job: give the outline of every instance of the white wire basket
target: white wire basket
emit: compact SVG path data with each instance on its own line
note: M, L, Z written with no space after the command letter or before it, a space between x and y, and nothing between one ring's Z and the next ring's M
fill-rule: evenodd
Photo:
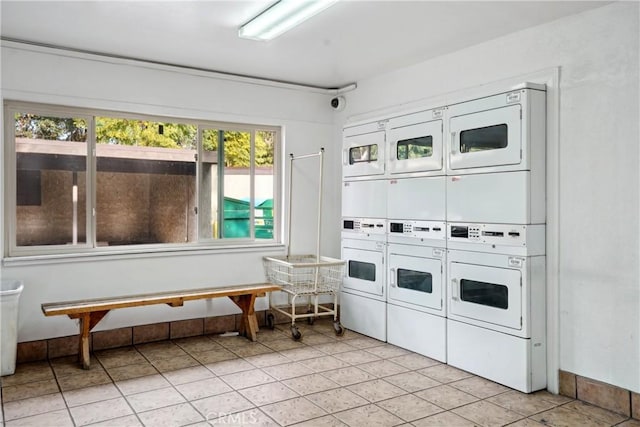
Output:
M266 275L269 282L283 287L282 291L297 295L308 295L329 294L338 292L340 288L344 274L345 261L328 257L317 257L313 255L291 255L287 256L264 257L263 261Z

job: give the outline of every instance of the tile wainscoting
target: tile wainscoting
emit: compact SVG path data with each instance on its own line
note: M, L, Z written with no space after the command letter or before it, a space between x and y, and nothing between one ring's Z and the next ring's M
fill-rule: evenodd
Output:
M568 372L560 370L560 394L569 397L583 401L591 404L620 414L629 417L640 419L640 394L615 386Z
M241 320L241 314L201 318L151 324L101 331L91 332L91 351L96 351L166 340L237 331ZM71 336L18 343L17 354L17 363L33 362L78 354L79 338L77 334ZM265 326L266 310L255 312L260 326ZM278 323L283 322L281 318L275 317Z

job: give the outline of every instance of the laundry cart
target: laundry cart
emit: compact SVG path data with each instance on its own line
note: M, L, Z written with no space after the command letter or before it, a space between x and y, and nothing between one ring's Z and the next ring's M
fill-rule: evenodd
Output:
M269 296L269 307L270 311L267 315L267 326L273 329L275 321L273 310L291 318L291 332L293 340L300 340L302 335L296 324L296 320L305 318L310 325L317 318L323 316L333 316L333 325L336 335L341 335L345 332L338 320L337 310L338 304L338 296L344 275L345 261L320 255L321 218L322 196L322 178L324 147L318 153L300 156L290 155L289 197L288 224L289 230L288 235L287 254L283 256L264 257L263 261L266 277L269 282L281 286L282 290L277 293L271 292ZM295 255L290 253L291 247L291 233L293 173L293 163L299 160L306 159L319 157L319 180L317 236L316 254ZM287 305L277 305L274 300L276 295L286 293L287 299ZM321 297L332 298L332 308L326 302L320 303ZM303 305L298 304L302 299Z

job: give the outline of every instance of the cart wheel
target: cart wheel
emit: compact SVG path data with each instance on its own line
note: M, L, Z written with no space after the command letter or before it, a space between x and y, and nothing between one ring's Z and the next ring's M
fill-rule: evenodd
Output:
M307 320L308 325L313 325L315 320L315 318L313 317L308 317ZM308 309L307 314L309 314L313 313L313 311Z
M334 321L333 325L336 336L343 336L345 331L345 330L338 321Z
M275 317L272 313L268 313L267 315L266 322L267 327L271 330L273 330L275 327Z
M293 325L292 324L291 329L292 339L295 341L299 341L302 337L302 335L298 329L297 326Z

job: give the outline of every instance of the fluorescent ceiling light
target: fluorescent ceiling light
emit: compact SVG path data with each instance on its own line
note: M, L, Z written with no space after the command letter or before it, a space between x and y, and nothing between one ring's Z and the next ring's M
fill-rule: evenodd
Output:
M296 26L335 3L338 0L280 0L251 20L239 28L239 37L260 40L269 40L274 38Z

